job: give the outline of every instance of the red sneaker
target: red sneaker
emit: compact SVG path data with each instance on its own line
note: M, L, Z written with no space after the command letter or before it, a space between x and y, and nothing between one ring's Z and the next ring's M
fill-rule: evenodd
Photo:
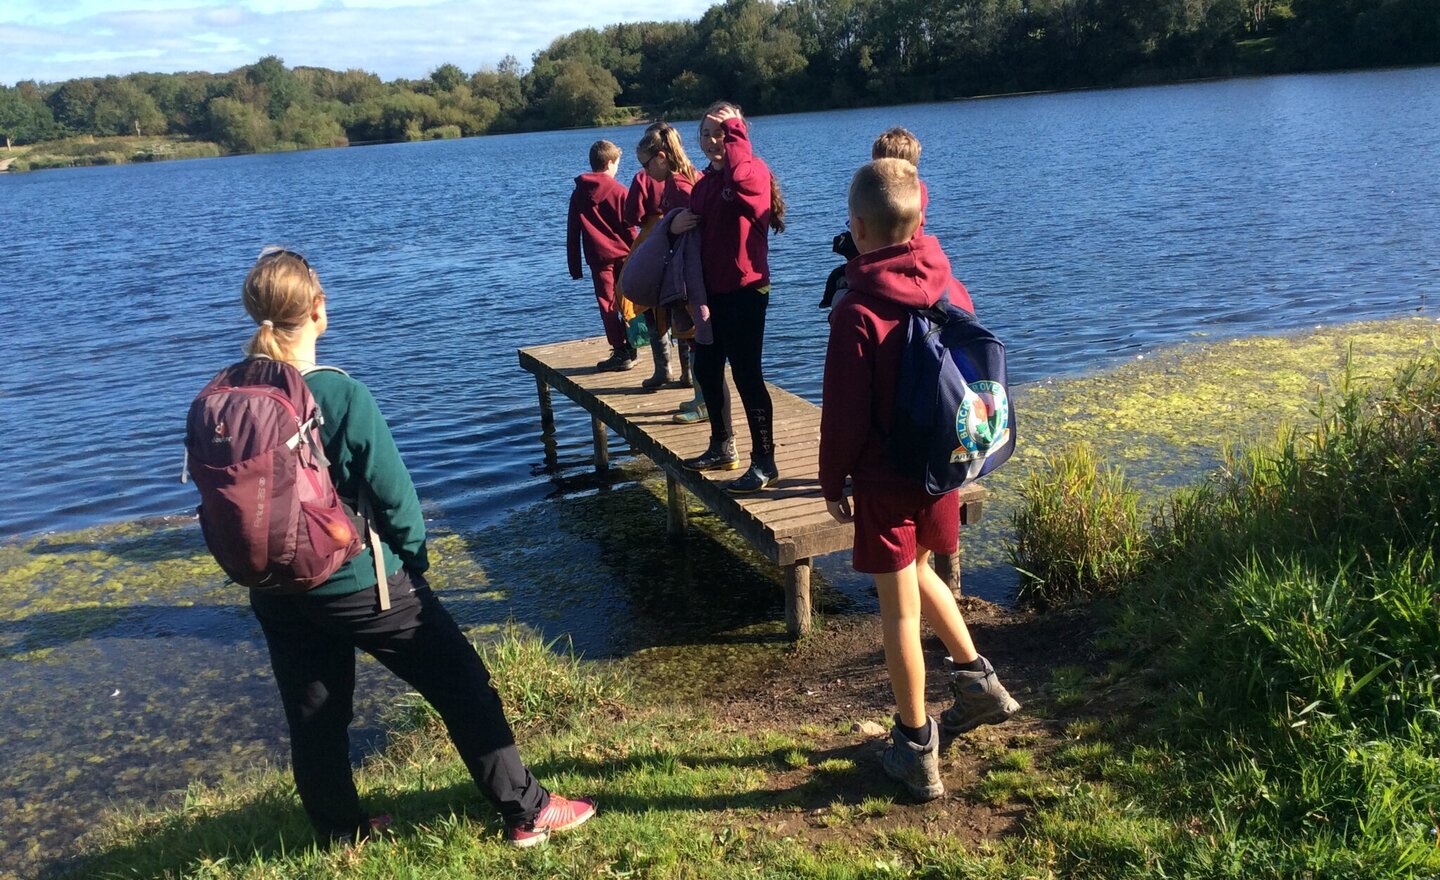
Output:
M393 822L392 817L388 814L381 814L370 818L361 836L361 840L382 837L388 833Z
M551 793L548 804L530 823L509 827L506 832L506 840L514 846L525 848L544 843L552 832L570 830L589 820L597 812L594 802L589 798L569 799Z

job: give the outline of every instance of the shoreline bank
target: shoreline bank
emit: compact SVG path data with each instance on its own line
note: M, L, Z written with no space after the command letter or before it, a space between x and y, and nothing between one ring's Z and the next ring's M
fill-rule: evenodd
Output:
M0 710L35 723L0 735L0 743L24 770L0 801L27 805L24 812L0 816L20 839L58 848L115 797L153 804L155 793L261 762L281 762L279 713L269 711L270 680L242 592L224 584L190 523L180 517L0 542L0 629L11 687ZM434 535L435 583L472 635L488 639L510 618L524 623L545 640L570 634L585 656L614 656L650 689L684 693L733 706L749 691L796 693L776 672L788 662L774 572L695 510L699 533L679 553L663 539L663 486L640 468L618 472L616 487L541 502L477 533ZM1218 444L1239 434L1196 434L1195 412L1262 436L1283 417L1303 418L1318 388L1336 384L1352 348L1357 378L1379 379L1394 365L1435 344L1440 329L1428 316L1332 327L1297 335L1246 337L1214 343L1190 343L1093 375L1025 386L1022 457L997 473L984 523L964 536L966 593L993 589L1013 575L1003 557L1009 499L1025 470L1077 436L1123 438L1111 451L1137 481L1159 494L1173 481L1176 467L1201 474ZM814 584L823 633L871 619L875 606L864 579L850 573L844 553L821 559ZM361 749L384 741L382 717L395 695L383 692L362 714L355 740ZM179 691L163 672L177 664L203 672ZM76 779L91 779L96 791L88 802ZM858 634L850 647L859 655L872 650ZM517 547L515 534L534 536Z

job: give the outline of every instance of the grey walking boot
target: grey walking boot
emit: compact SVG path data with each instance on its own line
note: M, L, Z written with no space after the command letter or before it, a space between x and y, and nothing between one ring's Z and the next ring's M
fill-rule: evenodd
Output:
M670 340L667 334L652 333L650 343L654 363L654 371L650 377L642 381L641 386L644 390L651 392L657 391L666 385L674 383L677 378L677 370Z
M882 754L882 766L887 775L904 784L911 795L918 801L927 801L944 795L944 788L939 771L939 732L934 718L926 717L929 738L926 746L920 746L899 729L899 715L895 715L891 736L891 743Z
M997 724L1005 721L1019 709L1020 705L999 681L992 664L982 656L983 671L972 671L956 666L952 658L946 657L951 669L951 687L956 702L941 714L940 722L948 733L962 733L984 724Z

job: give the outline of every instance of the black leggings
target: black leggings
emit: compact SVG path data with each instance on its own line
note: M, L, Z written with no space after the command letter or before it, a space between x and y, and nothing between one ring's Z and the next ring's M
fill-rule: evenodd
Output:
M714 338L712 345L695 345L694 374L700 386L708 410L712 444L733 438L729 393L724 374L725 365L728 360L735 385L744 407L751 437L751 459L773 461L774 443L772 428L773 406L762 372L762 348L769 295L749 287L733 292L708 295Z

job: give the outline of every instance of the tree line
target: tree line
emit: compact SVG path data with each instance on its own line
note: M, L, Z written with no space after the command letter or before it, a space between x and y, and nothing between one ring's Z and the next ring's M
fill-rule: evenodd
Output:
M423 79L387 82L361 69L288 68L274 55L228 73L135 74L0 87L0 137L22 144L78 135L172 135L212 140L240 152L596 125L639 117L691 116L718 96L737 101L751 114L937 100L991 93L1156 83L1197 77L1440 63L1440 4L1432 0L780 0L723 0L696 21L621 24L567 33L533 56L528 70L513 56L474 74L444 63Z

